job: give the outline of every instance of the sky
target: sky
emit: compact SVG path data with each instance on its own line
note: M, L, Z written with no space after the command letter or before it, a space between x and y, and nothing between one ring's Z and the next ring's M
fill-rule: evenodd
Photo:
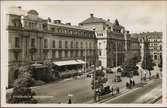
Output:
M46 19L49 17L53 20L55 20L59 19L64 23L72 22L71 23L72 25L76 25L89 17L92 12L96 18L97 17L102 18L107 20L108 18L112 23L117 18L120 24L124 26L126 30L128 30L132 33L146 32L159 31L163 31L163 27L164 21L166 21L165 16L166 18L166 10L167 10L166 6L167 1L102 1L77 1L79 2L73 1L74 2L68 1L23 1L3 1L2 4L2 8L7 8L11 6L21 6L23 10L27 11L32 9L36 10L39 14L39 17Z

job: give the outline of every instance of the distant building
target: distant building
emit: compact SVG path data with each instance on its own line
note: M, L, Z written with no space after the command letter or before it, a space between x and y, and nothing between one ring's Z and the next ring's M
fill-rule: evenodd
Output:
M105 67L112 67L119 66L123 64L125 60L129 59L134 56L139 56L140 52L139 48L140 49L138 40L131 39L129 32L124 29L126 28L119 24L118 20L116 19L114 23L111 23L109 19L107 20L105 20L101 18L94 17L94 15L90 13L90 17L79 24L82 27L86 29L93 30L95 30L96 34L98 51L99 65ZM129 54L132 55L134 55L133 56L129 56Z
M81 28L77 26L72 26L70 23L64 24L60 21L62 20L57 20L51 21L51 19L50 18L46 19L40 18L38 12L34 10L27 11L27 15L14 14L10 13L8 15L9 21L8 25L9 47L9 82L11 85L16 78L17 78L18 74L17 70L19 66L26 64L32 64L37 63L44 64L45 61L50 61L54 63L56 64L54 65L62 65L66 63L70 63L71 65L79 63L83 63L86 62L86 66L89 67L93 64L94 64L95 58L94 58L96 46L96 40L95 33L93 30L89 30ZM20 7L17 9L21 10ZM17 13L19 13L18 10ZM65 64L68 65L70 64Z
M149 52L151 55L154 61L157 65L161 62L159 61L162 60L162 32L144 32L142 33L138 33L138 34L136 33L132 34L133 37L138 38L138 39L140 43L141 51L142 59L144 55L144 43L147 39L148 43L148 46Z

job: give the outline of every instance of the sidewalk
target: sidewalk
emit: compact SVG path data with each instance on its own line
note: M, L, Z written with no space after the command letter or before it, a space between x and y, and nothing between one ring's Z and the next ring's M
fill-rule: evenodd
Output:
M118 94L117 95L115 90L114 94L110 93L105 95L101 97L100 96L100 101L96 102L97 103L99 103L99 104L111 99L122 95L129 92L137 89L143 86L140 86L141 84L141 82L137 83L133 88L129 89L125 88L127 87L123 87L120 89L120 93ZM145 86L143 85L149 84L154 80L151 80L147 79L142 85ZM94 101L93 99L87 102L85 103L90 104L95 103Z
M123 82L113 82L115 83L111 82L107 82L109 83L106 85L110 85L114 87L114 88L118 87L120 88L120 92L121 93L117 94L112 95L112 93L104 95L105 96L101 97L101 101L97 102L100 103L101 103L109 99L111 99L118 96L128 92L132 90L136 89L143 86L144 85L151 82L153 80L150 80L148 75L146 76L147 78L144 82L143 80L141 84L141 74L140 71L138 76L133 76L133 80L134 80L136 84L135 87L134 87L131 89L127 89L126 86L126 82L129 81L129 78L125 77L121 77L122 81ZM151 79L156 77L153 76L155 76L158 70L158 67L154 67L154 70L150 72L152 72L152 76ZM137 65L142 71L142 72L146 71L143 69L142 70L141 63L140 61ZM88 103L94 103L94 100L93 99L87 102ZM115 71L120 67L115 67L114 69Z

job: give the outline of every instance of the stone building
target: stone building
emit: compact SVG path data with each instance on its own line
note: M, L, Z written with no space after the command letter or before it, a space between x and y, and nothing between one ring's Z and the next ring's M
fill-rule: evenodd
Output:
M117 19L116 19L114 23L111 23L109 19L107 20L100 18L94 17L94 15L90 13L90 17L79 24L82 27L86 29L95 30L96 34L98 51L99 65L105 67L112 67L119 66L123 64L125 60L130 59L130 57L136 56L138 56L140 53L139 48L140 50L139 43L136 39L136 41L132 40L128 30L126 31L124 26L120 25ZM128 55L133 53L130 52L134 52L138 54L137 55L135 54L132 55L134 56L130 56ZM137 47L136 45L137 43ZM135 47L137 48L134 48Z
M144 43L146 40L147 39L149 45L148 46L149 52L151 55L153 59L157 66L159 64L162 59L162 32L144 32L142 33L138 33L138 34L136 33L132 34L133 37L138 38L138 39L140 43L141 51L141 55L143 59L144 53Z
M40 18L38 12L34 10L31 10L24 14L13 14L13 12L8 14L8 18L9 20L7 30L8 30L9 44L9 83L13 83L13 82L17 77L17 70L19 66L26 64L32 64L37 63L44 64L45 61L50 61L56 64L70 63L71 65L79 63L83 63L83 65L86 61L86 66L88 67L94 64L94 58L96 46L96 41L95 34L93 30L88 30L77 26L73 26L69 23L65 24L60 21L62 20L53 20L53 22L50 18L46 19ZM17 13L21 12L22 11L21 7L17 8L16 6Z

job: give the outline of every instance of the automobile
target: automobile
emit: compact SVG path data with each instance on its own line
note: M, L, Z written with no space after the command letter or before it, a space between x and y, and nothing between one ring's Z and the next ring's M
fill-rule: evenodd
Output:
M110 93L111 92L110 87L111 86L107 86L105 87L104 87L100 90L96 91L96 94L100 96L102 96Z
M87 73L86 76L88 77L92 77L92 73Z
M118 67L117 72L122 72L122 70L123 69L119 68Z
M113 73L113 72L111 68L106 68L106 73Z

